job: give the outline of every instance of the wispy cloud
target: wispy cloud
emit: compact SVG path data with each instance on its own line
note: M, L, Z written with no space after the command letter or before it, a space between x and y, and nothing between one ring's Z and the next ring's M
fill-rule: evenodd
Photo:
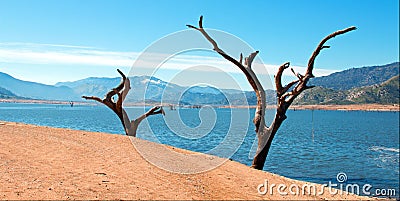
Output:
M69 64L92 65L111 66L120 65L129 66L134 60L135 52L118 52L99 50L94 48L88 47L65 45L48 44L16 43L0 43L0 62L11 63L36 64Z
M110 51L95 48L91 47L54 44L18 43L0 43L0 62L9 63L34 64L72 64L94 66L130 66L134 65L143 68L154 68L158 67L164 69L180 70L191 69L196 66L200 65L213 67L218 70L230 73L240 73L239 69L235 67L229 62L219 57L181 54L173 55L166 55L159 53L145 53L145 57L142 52L132 52ZM259 58L253 66L256 72L262 74L274 74L279 65L263 64ZM315 76L322 76L335 72L334 70L321 69L319 68L314 70ZM305 67L297 66L292 66L297 72L305 72ZM292 74L289 70L283 75L292 76ZM208 72L213 68L203 68ZM195 70L201 70L201 68L195 68Z

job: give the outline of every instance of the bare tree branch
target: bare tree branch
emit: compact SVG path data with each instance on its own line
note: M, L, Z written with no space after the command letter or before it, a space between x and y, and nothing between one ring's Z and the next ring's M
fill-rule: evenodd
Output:
M217 44L208 34L203 28L202 19L203 21L203 16L200 16L199 25L199 27L198 28L194 26L190 25L186 25L190 28L191 28L195 29L201 32L205 37L213 46L215 51L223 53L224 52L220 49L219 48Z
M275 77L275 83L278 96L283 93L284 93L283 90L281 79L282 75L284 70L288 68L290 66L290 62L287 62L285 63L279 67L278 71Z
M257 133L261 128L265 126L264 118L265 110L265 92L262 86L257 77L251 68L252 63L254 59L259 52L258 51L252 52L249 56L245 58L245 65L242 64L243 54L240 55L239 61L235 59L227 54L221 49L218 46L214 39L212 39L210 35L203 29L203 16L201 16L199 22L199 28L192 25L186 25L190 28L200 31L205 38L213 45L213 49L223 57L238 67L245 75L249 83L252 87L256 94L257 98L257 106L254 119L253 120L255 127Z
M124 83L124 87L121 93L121 100L122 102L126 100L125 99L130 89L131 89L130 84L130 79L125 79Z
M98 98L99 97L89 96L83 96L81 97L87 100L94 100L98 102L103 103L102 99Z
M251 68L252 63L254 59L259 52L260 51L257 51L252 53L246 58L245 59L245 66L248 66L246 67Z
M142 115L133 121L137 124L139 124L141 121L149 116L158 114L162 114L165 115L165 113L162 107L160 106L155 106L152 108L144 114Z
M117 70L121 77L121 81L119 85L111 90L106 94L104 99L100 99L99 97L91 96L83 96L81 97L87 100L94 100L103 104L110 108L113 112L117 114L125 130L126 135L133 136L135 137L138 126L141 121L150 115L161 114L165 115L163 108L160 106L156 106L151 109L147 112L135 120L130 121L128 116L126 112L122 106L123 102L125 99L131 88L130 85L130 79L125 76L118 68ZM114 101L112 97L117 95L117 101Z
M324 44L330 39L342 34L346 33L350 31L356 30L356 27L352 26L342 30L339 30L325 37L319 44L316 49L313 53L309 60L307 70L305 75L309 78L315 77L314 76L312 73L312 71L314 67L314 63L316 58L322 49L326 48L330 48L330 46L325 46Z
M203 18L203 16L200 16L199 25L199 27L196 27L192 25L185 25L188 26L190 28L200 31L203 35L213 46L213 50L220 54L222 56L226 59L234 64L240 68L245 74L247 78L254 90L258 89L253 79L249 73L247 71L244 65L242 65L242 59L240 59L240 61L235 60L234 58L228 55L222 50L220 49L214 39L212 39L209 35L203 28L202 22ZM258 53L258 52L259 51L255 52ZM243 56L240 57L242 58Z

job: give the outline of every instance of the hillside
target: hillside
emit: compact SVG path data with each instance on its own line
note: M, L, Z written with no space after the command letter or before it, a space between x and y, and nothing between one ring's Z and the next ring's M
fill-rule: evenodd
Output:
M327 76L317 77L311 80L310 81L310 85L320 86L320 87L333 89L338 90L346 90L351 89L357 87L369 86L382 83L399 74L399 62L395 62L390 64L379 66L374 66L358 68L353 68L339 72L334 73Z
M379 85L375 85L364 87L359 88L355 88L349 91L347 98L348 99L356 103L371 103L394 104L399 104L399 75L397 75L383 83Z
M299 97L295 100L295 104L305 105L312 104L363 104L367 103L392 104L399 104L399 74L382 83L364 87L358 87L347 90L337 90L326 88L320 87L316 87L312 89L306 91L299 95Z
M7 74L0 72L0 87L1 87L11 92L17 96L25 97L33 99L56 100L80 100L80 96L74 93L72 89L64 86L59 87L21 80L15 78Z
M0 88L0 98L16 98L17 96L15 94L8 90L1 87Z

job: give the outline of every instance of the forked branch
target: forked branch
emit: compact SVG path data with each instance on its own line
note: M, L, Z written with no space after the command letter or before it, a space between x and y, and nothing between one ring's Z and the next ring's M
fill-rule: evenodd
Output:
M251 68L253 63L254 59L259 52L260 51L255 51L245 58L244 64L242 63L243 57L242 53L240 56L239 61L227 54L221 49L218 46L214 39L204 30L203 25L203 16L201 16L199 22L199 28L192 25L187 25L187 27L197 30L202 33L203 36L213 45L213 49L224 58L226 59L238 67L245 75L249 83L252 87L256 94L257 98L257 103L256 114L252 122L256 125L255 129L257 133L260 127L265 125L264 121L265 105L265 92L262 86L257 77Z
M121 81L119 85L108 92L103 99L93 96L83 96L81 97L87 100L94 100L103 104L110 108L113 112L117 114L124 128L126 135L132 136L136 136L136 133L138 126L142 120L151 115L161 114L165 115L163 108L160 106L155 106L147 112L141 116L134 120L130 121L128 116L122 105L130 89L131 89L130 85L130 81L118 68L117 70L121 77ZM116 94L117 99L115 102L113 98Z
M286 97L281 100L285 100L285 103L281 103L286 106L286 110L287 109L297 96L302 92L307 89L311 89L315 86L307 86L309 79L314 77L313 72L315 60L316 58L323 49L330 48L330 46L326 46L325 43L329 40L339 35L344 34L351 31L356 30L356 27L352 26L345 29L334 32L331 34L327 36L320 42L315 50L311 56L308 63L307 69L304 75L304 76L298 73L295 73L293 69L292 70L292 71L296 76L299 79L288 84L288 86L294 82L298 84L293 88L290 95L286 94L290 98L286 99ZM279 95L283 96L285 92L278 92L278 89L276 94L281 94ZM278 73L283 72L284 69L280 69L279 68Z

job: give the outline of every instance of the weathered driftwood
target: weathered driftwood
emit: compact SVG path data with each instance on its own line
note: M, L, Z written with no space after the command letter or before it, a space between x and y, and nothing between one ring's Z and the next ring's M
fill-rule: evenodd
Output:
M252 63L255 57L258 53L258 51L252 53L246 58L243 64L243 55L241 54L238 61L224 52L203 28L203 24L202 22L203 18L201 15L199 22L199 26L197 27L190 25L186 25L190 28L197 30L213 45L213 49L224 58L238 67L245 75L249 83L255 92L257 97L257 105L253 121L258 139L258 143L257 150L252 163L252 167L258 169L263 169L272 141L277 131L286 118L286 112L289 107L297 96L302 92L307 89L313 88L315 86L306 86L309 79L314 77L313 73L314 63L316 58L322 49L330 47L324 45L329 39L356 29L356 27L351 27L334 32L323 39L319 44L309 60L307 69L304 75L297 73L296 74L292 68L292 71L298 79L291 82L284 86L282 84L281 78L284 70L290 66L290 63L288 62L280 66L275 77L275 83L277 98L277 110L274 119L269 127L265 125L265 118L264 120L266 103L265 91L263 87L252 69Z
M151 115L160 114L165 115L163 108L160 106L155 106L148 111L144 114L137 118L131 121L125 110L122 106L123 102L125 99L130 89L130 82L129 78L124 75L118 68L117 70L121 76L121 83L115 88L114 88L105 95L104 99L100 99L99 97L91 96L83 96L81 97L87 100L94 100L103 104L110 108L113 112L117 114L124 128L126 135L131 136L136 136L137 129L142 120L146 118ZM117 101L114 101L113 96L117 95Z

